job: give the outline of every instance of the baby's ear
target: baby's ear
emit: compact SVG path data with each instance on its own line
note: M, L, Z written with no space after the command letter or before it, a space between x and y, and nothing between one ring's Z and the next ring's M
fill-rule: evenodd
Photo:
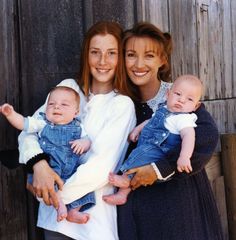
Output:
M76 117L79 113L79 109L80 111L79 107L78 107L75 113Z

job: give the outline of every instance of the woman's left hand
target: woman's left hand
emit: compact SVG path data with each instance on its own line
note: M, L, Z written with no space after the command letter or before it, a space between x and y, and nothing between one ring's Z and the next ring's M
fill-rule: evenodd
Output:
M131 181L130 185L133 191L134 190L138 188L138 187L143 186L151 185L157 180L157 176L152 166L151 165L147 165L140 167L131 169L126 172L126 174L136 173Z

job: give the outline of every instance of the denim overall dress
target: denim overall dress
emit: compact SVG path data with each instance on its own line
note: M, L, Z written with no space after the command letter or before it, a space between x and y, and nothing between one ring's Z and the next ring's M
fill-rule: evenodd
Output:
M50 122L44 116L46 123L47 123L43 129L40 134L39 142L41 147L44 152L50 155L50 159L49 164L57 174L61 177L64 182L76 171L78 166L84 163L78 154L73 153L73 151L69 142L81 138L81 134L82 130L81 128L79 119L75 119L68 124L62 125L57 125ZM93 192L92 192L77 200L67 205L68 210L75 207L82 206L81 211L89 208L95 204L95 196Z
M181 138L179 134L175 134L171 133L165 128L164 123L166 118L170 115L177 114L182 114L180 113L173 113L163 106L157 109L153 117L149 121L143 129L140 134L137 147L132 151L128 158L124 163L120 169L123 172L133 168L139 167L150 164L157 161L161 161L166 155L168 153L172 150L179 148L180 152L181 144Z

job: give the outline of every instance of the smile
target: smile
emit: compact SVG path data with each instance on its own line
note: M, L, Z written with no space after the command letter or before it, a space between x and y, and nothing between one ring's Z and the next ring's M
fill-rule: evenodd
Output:
M97 69L99 68L95 69L100 73L107 73L111 70L109 69Z
M133 74L138 77L142 77L146 75L148 72L148 71L143 72L139 72L133 71Z

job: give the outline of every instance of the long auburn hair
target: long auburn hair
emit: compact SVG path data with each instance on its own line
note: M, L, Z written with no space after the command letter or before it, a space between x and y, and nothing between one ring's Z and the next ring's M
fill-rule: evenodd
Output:
M86 96L88 96L89 92L92 82L92 76L90 70L89 62L88 60L89 56L89 52L90 42L93 37L97 35L103 35L110 34L116 38L118 45L118 61L114 78L113 85L113 89L120 93L125 95L129 95L130 90L128 88L126 71L125 70L123 51L122 42L123 34L123 30L121 26L117 22L105 21L101 21L96 23L88 30L86 34L82 45L81 58L81 65L79 73L78 82L82 88Z
M168 33L163 32L158 28L154 25L148 22L139 22L132 27L134 28L129 29L124 32L123 43L123 48L125 53L126 44L129 39L139 37L139 38L143 37L147 37L151 39L156 43L158 47L158 51L160 51L160 56L163 60L164 58L164 63L159 69L157 78L164 81L169 82L171 79L170 57L171 56L172 48L172 42L171 35ZM141 100L140 93L138 87L134 85L130 79L127 80L129 88L131 91L131 97L135 100Z

